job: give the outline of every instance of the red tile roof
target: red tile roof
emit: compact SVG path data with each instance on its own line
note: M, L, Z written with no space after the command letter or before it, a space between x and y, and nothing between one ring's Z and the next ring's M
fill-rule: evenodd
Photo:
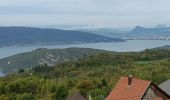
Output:
M121 77L114 89L113 89L106 99L107 100L140 100L151 83L151 81L142 80L135 78L132 79L132 82L130 86L128 86L128 77Z

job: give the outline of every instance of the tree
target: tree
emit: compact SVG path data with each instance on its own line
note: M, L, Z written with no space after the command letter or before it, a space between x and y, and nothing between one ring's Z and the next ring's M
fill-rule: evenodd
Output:
M19 73L24 73L26 71L23 69L19 69Z
M32 94L25 93L23 94L18 94L16 98L16 100L35 100L35 99L32 95Z
M65 100L68 94L68 89L64 86L60 86L56 88L56 99L59 100Z
M94 88L95 86L91 80L85 80L81 82L78 87L82 95L86 96L88 92Z

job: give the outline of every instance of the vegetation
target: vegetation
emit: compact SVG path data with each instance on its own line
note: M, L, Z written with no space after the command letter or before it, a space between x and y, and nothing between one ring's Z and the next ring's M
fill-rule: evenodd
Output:
M152 50L147 50L139 52L126 52L122 53L108 52L102 52L86 56L82 58L57 64L56 66L40 65L29 70L20 69L17 74L8 75L4 77L0 78L0 99L3 100L44 100L65 100L67 96L75 93L79 92L86 97L90 94L94 100L100 100L106 97L121 76L126 76L131 74L135 77L148 80L152 80L155 84L159 84L164 81L170 78L170 51L163 49L150 49Z
M41 49L33 50L34 51L19 54L9 57L2 59L0 59L0 68L1 68L3 73L7 73L16 72L20 69L25 69L27 70L32 67L44 64L46 63L47 64L50 66L53 66L57 64L62 62L76 60L83 57L88 55L97 53L102 52L107 52L103 50L92 49L88 48L75 48L57 49L51 49L39 48Z
M32 27L0 27L0 47L3 46L23 45L27 45L34 44L32 45L47 44L62 44L79 43L88 43L105 42L122 42L125 41L119 38L113 38L102 36L96 34L88 33L90 32L85 32L70 30L51 29L34 28Z

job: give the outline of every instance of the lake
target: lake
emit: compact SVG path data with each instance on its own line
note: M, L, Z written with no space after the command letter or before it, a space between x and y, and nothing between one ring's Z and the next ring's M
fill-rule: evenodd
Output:
M63 48L78 47L85 48L91 48L107 50L112 51L124 52L125 51L140 51L146 49L158 47L166 45L170 45L170 41L160 40L129 40L125 42L103 43L95 43L79 44L73 44L57 45L42 45L34 46L36 45L32 46L14 46L4 47L0 48L0 59L10 56L20 53L27 52L34 50L38 48L50 48L48 49L58 48L62 49ZM0 73L0 77L5 75L1 72Z
M0 77L4 76L4 75L1 71L0 73Z
M158 47L166 45L170 45L170 41L160 40L129 40L125 42L103 43L95 43L79 44L73 44L57 45L42 45L34 46L36 45L32 46L14 46L4 47L0 48L0 59L3 58L14 55L20 53L26 52L34 50L38 48L50 48L48 49L57 48L65 48L76 47L87 48L104 49L102 50L116 51L120 52L127 51L140 51L146 49Z

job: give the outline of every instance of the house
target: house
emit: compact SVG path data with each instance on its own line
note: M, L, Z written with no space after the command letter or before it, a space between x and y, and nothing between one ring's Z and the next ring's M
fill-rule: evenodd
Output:
M132 75L129 75L129 77L121 77L115 87L110 93L107 97L106 100L170 100L170 96L165 92L153 83L151 81L138 79L137 78L133 78Z
M170 79L160 84L159 87L163 90L169 95L170 95Z
M88 100L79 93L76 93L76 94L68 96L66 100Z

